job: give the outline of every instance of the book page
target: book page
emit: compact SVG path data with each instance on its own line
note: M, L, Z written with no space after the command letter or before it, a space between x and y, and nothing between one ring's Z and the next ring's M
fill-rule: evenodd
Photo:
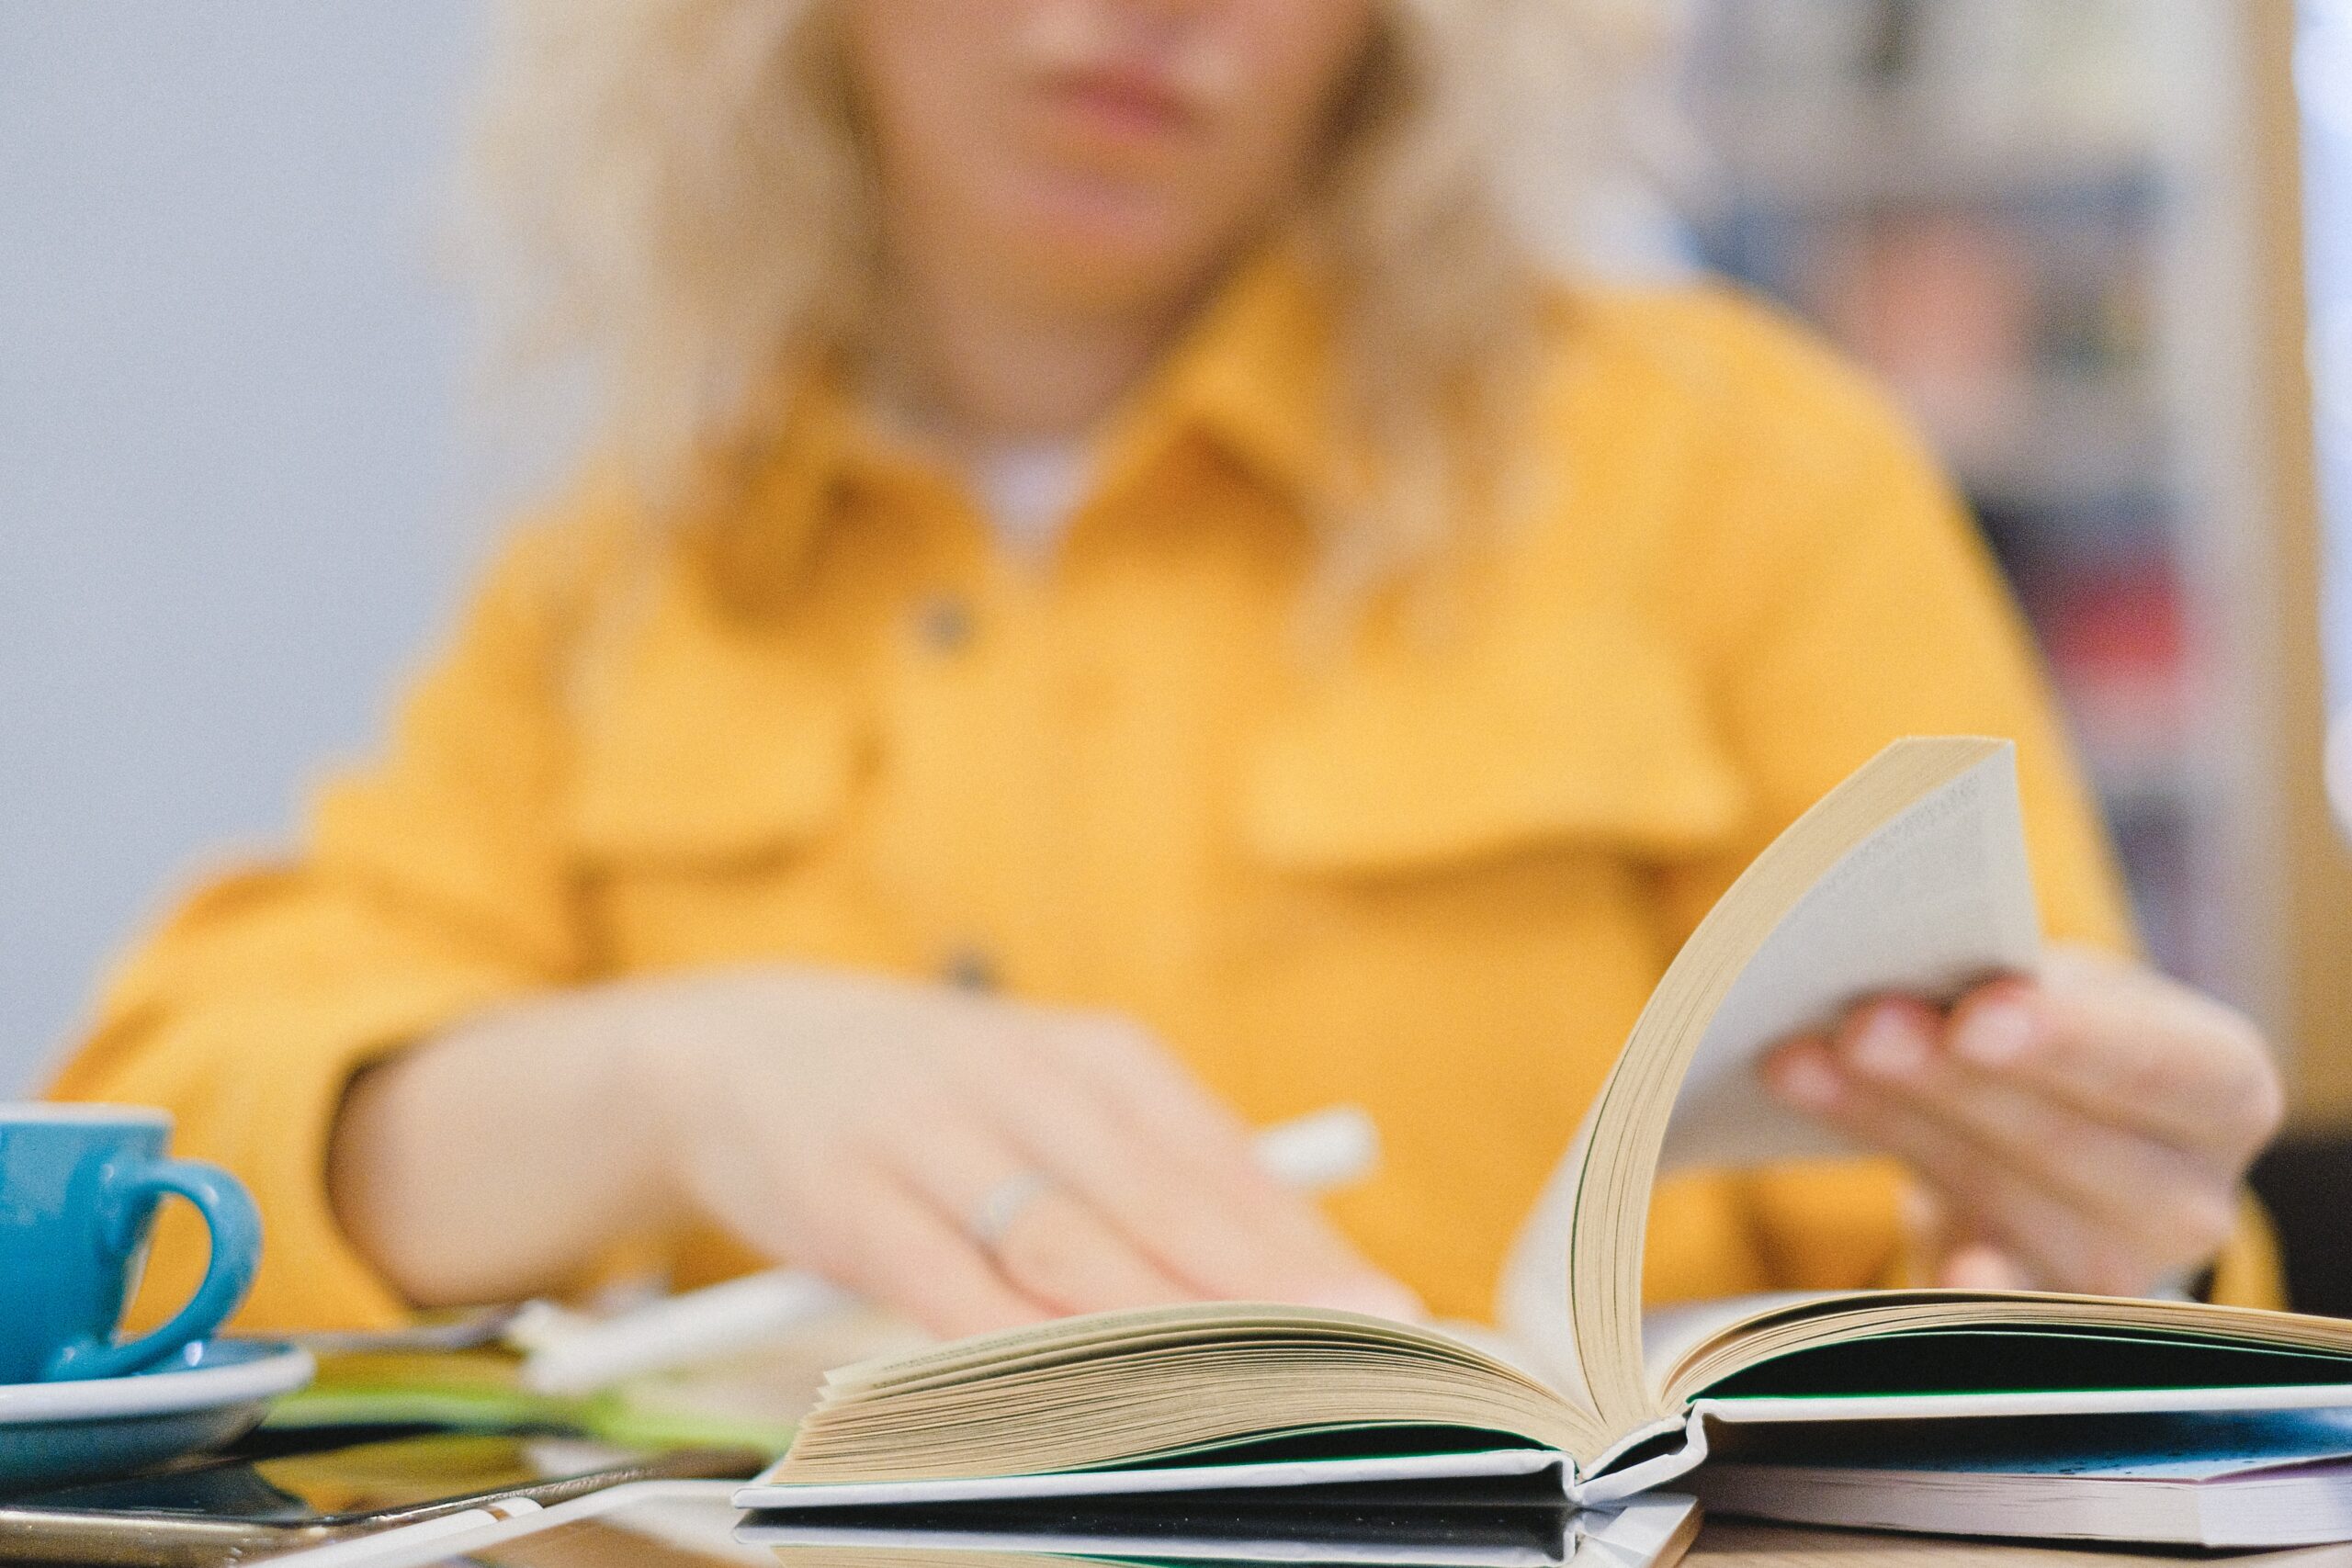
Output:
M1795 1032L1829 1023L1840 1010L1866 994L1893 988L1943 998L1983 976L2031 966L2040 946L2039 919L2026 856L2012 753L2006 745L1962 741L1970 766L1885 821L1794 899L1732 980L1690 1058L1667 1130L1658 1167L1750 1164L1839 1151L1834 1134L1764 1094L1754 1069L1761 1053ZM1498 1322L1572 1400L1592 1402L1567 1314L1569 1238L1593 1125L1589 1114L1515 1240L1498 1289Z
M2248 1308L2062 1293L1938 1289L1757 1296L1723 1303L1730 1312L1710 1324L1703 1310L1685 1314L1677 1354L1659 1358L1657 1386L1673 1409L1701 1398L1712 1408L1810 1406L1798 1419L1860 1413L1848 1403L1929 1409L1940 1403L2031 1398L2046 1408L2075 1411L2288 1407L2352 1404L2340 1392L2352 1376L2352 1322Z
M1749 1320L1769 1314L1838 1299L1838 1292L1773 1292L1682 1303L1645 1313L1642 1323L1645 1373L1651 1387L1666 1388L1679 1366L1702 1347Z
M1516 1236L1498 1279L1495 1319L1502 1336L1532 1367L1580 1409L1594 1407L1576 1341L1572 1315L1564 1306L1570 1300L1570 1243L1581 1176L1589 1143L1592 1118L1589 1112Z
M786 1458L762 1481L779 1486L917 1483L929 1489L1025 1477L1012 1491L1148 1488L1122 1468L1148 1464L1170 1484L1198 1485L1204 1471L1222 1465L1280 1477L1267 1463L1367 1460L1424 1467L1499 1449L1577 1452L1599 1439L1587 1416L1531 1373L1435 1329L1346 1313L1269 1303L1203 1303L1098 1314L1002 1331L831 1373ZM1092 1471L1093 1482L1059 1472Z
M1593 1108L1585 1134L1556 1181L1571 1195L1567 1270L1573 1350L1602 1427L1630 1429L1660 1414L1661 1392L1645 1376L1640 1313L1644 1234L1659 1161L1687 1086L1690 1107L1681 1144L1714 1162L1758 1156L1777 1140L1755 1135L1747 1114L1767 1103L1752 1077L1757 1053L1788 1033L1823 1023L1860 997L1891 989L1948 990L1984 973L2034 963L2038 942L2010 742L1984 738L1950 737L1899 739L1834 789L1760 852L1690 936L1655 989Z
M1757 1079L1756 1063L1764 1050L1799 1032L1830 1025L1844 1009L1868 995L1894 990L1947 1001L1976 980L2033 966L2041 947L2040 926L2025 846L2012 751L2006 749L1950 783L1860 844L1798 900L1746 964L1717 1010L1685 1072L1660 1157L1660 1168L1753 1164L1851 1150L1818 1123L1772 1100Z

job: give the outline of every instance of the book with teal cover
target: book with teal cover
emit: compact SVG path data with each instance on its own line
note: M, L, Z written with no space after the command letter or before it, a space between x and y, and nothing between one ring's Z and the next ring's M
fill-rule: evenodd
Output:
M2323 1409L2061 1418L2034 1423L1917 1423L1894 1430L1822 1426L1758 1435L1758 1440L1733 1443L1690 1480L1715 1510L1798 1522L2049 1540L2128 1540L2207 1548L2272 1548L2352 1540L2352 1409Z

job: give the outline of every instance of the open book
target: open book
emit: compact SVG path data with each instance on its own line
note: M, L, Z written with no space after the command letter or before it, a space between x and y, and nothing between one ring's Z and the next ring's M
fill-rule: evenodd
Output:
M1503 1318L1514 1343L1496 1350L1431 1327L1265 1303L1151 1309L1072 1318L834 1371L786 1459L737 1495L741 1506L766 1509L983 1498L1511 1478L1595 1506L1637 1494L1702 1462L1711 1424L1855 1421L2352 1404L2352 1323L2202 1304L2041 1293L1925 1291L1747 1298L1644 1318L1640 1297L1644 1230L1655 1177L1686 1078L1726 1094L1771 1043L1887 988L1946 997L1987 974L2030 964L2039 942L2010 745L1997 740L1940 737L1896 742L1826 796L1758 857L1691 935L1656 988L1531 1225L1538 1241L1506 1278Z

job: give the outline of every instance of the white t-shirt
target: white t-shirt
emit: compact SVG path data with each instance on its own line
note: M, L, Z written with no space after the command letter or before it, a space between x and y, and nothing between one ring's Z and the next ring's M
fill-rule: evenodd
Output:
M1089 476L1085 444L1075 441L1057 441L999 446L978 456L969 466L969 479L1004 549L1031 566L1041 565L1052 556L1083 493Z

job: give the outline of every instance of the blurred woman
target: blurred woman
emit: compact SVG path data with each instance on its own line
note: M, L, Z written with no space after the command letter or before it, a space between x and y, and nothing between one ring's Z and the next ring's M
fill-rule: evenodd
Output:
M558 1291L634 1259L687 1283L769 1258L811 1266L946 1333L1142 1302L1245 1296L1483 1317L1505 1247L1680 938L1762 843L1892 737L1950 730L2016 737L2048 928L2080 949L1942 1008L1883 998L1772 1059L1770 1087L1885 1158L1678 1178L1660 1191L1646 1259L1653 1297L1918 1279L2137 1292L2211 1268L2224 1296L2269 1289L2236 1191L2279 1106L2264 1044L2240 1018L2137 964L2108 855L2018 621L1948 485L1874 389L1791 326L1721 289L1620 290L1548 267L1520 215L1527 190L1574 184L1559 105L1601 111L1630 51L1622 7L1588 0L635 0L595 6L519 4L482 152L532 329L592 358L611 397L604 457L509 547L409 704L386 759L323 793L300 857L229 877L191 900L121 975L59 1093L171 1105L187 1147L247 1177L271 1228L252 1325L386 1323L409 1308ZM1248 1129L1337 1101L1370 1109L1386 1146L1378 1175L1320 1210L1254 1169ZM168 1294L194 1265L175 1231L150 1273Z

